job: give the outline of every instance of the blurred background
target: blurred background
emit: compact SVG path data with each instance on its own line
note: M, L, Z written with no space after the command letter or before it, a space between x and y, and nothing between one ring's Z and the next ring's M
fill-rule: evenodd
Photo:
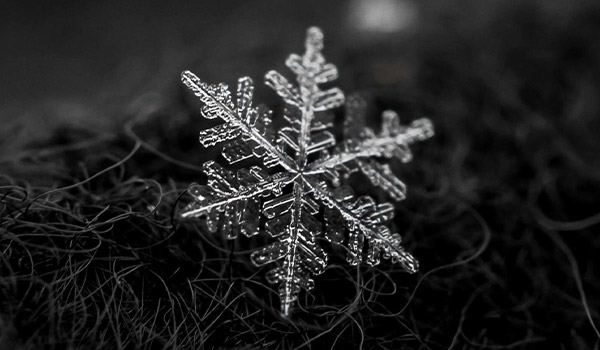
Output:
M323 344L355 344L362 339L368 348L482 348L597 349L600 300L599 263L600 175L600 3L596 1L527 0L523 1L471 0L223 1L57 1L4 1L0 7L0 120L1 124L0 161L8 175L24 181L39 181L39 162L27 154L14 159L29 161L35 171L27 172L24 163L9 163L11 155L30 148L39 149L76 138L71 132L55 136L61 130L85 130L85 135L119 134L126 121L143 114L148 124L140 123L140 135L157 150L194 165L209 158L198 150L197 133L201 128L196 103L179 81L181 71L188 68L206 81L233 84L239 76L249 76L259 83L270 68L285 72L284 61L289 53L301 51L307 26L321 26L325 35L325 57L337 65L341 76L337 83L346 93L361 92L368 97L374 126L379 122L378 111L395 108L406 121L425 115L436 125L436 138L415 147L415 161L406 167L393 166L409 186L408 200L399 205L395 224L401 228L409 250L420 258L424 273L451 264L447 270L426 276L405 317L389 318L369 310L359 314L360 330L332 339L342 327L322 338ZM174 179L182 184L198 178L198 170L133 160L133 174L165 182ZM277 107L281 102L267 87L257 87L256 99ZM380 337L381 325L401 329L404 338ZM475 257L469 265L453 269L451 263ZM417 282L400 277L394 280L403 288ZM392 310L398 299L385 298L384 305ZM305 338L288 341L296 346ZM408 288L398 293L405 299Z
M503 77L502 67L518 60L524 74L544 76L551 60L575 58L586 44L586 50L595 52L597 45L592 39L597 25L592 1L529 0L521 2L457 0L451 1L372 0L279 2L275 1L155 1L109 1L7 1L2 4L0 74L0 114L3 119L27 119L36 114L64 114L66 108L73 112L68 119L93 115L100 119L123 110L133 95L172 89L182 69L191 69L208 81L234 82L239 76L248 75L258 81L269 68L281 68L287 53L297 50L307 27L313 25L321 26L326 36L327 57L341 68L341 84L348 92L363 89L414 89L419 77L436 80L432 88L443 89L442 82L458 84L482 71L495 78ZM552 57L553 44L570 46L561 48L563 57ZM452 67L448 62L457 63L458 67Z

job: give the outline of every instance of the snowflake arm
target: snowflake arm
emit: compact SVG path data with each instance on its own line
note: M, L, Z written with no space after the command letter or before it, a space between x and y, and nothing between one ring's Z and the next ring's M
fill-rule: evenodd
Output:
M270 166L278 164L289 170L293 169L293 160L274 145L273 141L268 128L270 124L270 111L265 111L258 108L251 108L253 90L252 79L245 77L238 80L237 107L232 102L230 92L225 84L212 85L202 82L195 74L185 70L182 74L182 81L204 103L202 110L203 116L208 119L213 119L217 117L225 121L226 123L200 133L200 142L206 146L212 146L218 143L229 141L238 137L241 133L249 140L254 141L257 145L252 151L247 148L245 152L238 148L231 152L230 162L244 159L253 155L258 156L264 156L265 165ZM230 150L232 146L238 146L239 142L225 147L225 151ZM240 154L236 159L232 154Z
M193 201L185 207L180 215L183 219L204 217L209 231L215 232L219 228L217 225L220 221L220 231L226 233L229 239L235 239L240 231L248 237L259 233L260 210L261 198L272 194L277 195L281 194L285 186L294 180L294 175L287 173L278 173L270 176L259 167L253 166L248 170L242 169L235 173L225 169L213 161L207 161L203 167L208 177L208 186L192 183L188 189L189 194L193 197Z
M379 257L382 252L385 259L389 258L394 263L399 263L408 273L414 273L418 271L418 261L401 246L401 237L397 234L391 234L388 228L382 224L393 217L393 205L386 203L377 205L371 197L367 196L360 197L355 201L351 190L347 187L341 187L330 193L319 184L309 179L306 183L314 192L317 199L325 204L328 209L325 214L329 216L328 222L336 221L343 223L349 233L348 242L349 251L347 261L352 265L358 265L362 260L362 254L364 238L369 239L369 249L367 253L367 263L373 266L379 264ZM344 220L334 220L331 216L339 215ZM340 227L334 227L330 228L337 231Z
M291 174L280 173L273 176L269 176L262 179L257 183L252 183L246 186L242 186L235 188L228 192L217 191L210 186L206 186L194 184L190 186L189 190L190 194L194 197L195 201L184 210L180 215L184 218L199 217L207 214L213 210L221 208L236 201L247 200L257 196L267 196L271 193L281 193L284 186L290 183L294 180L295 176Z
M315 162L310 165L307 172L314 173L319 173L327 169L338 167L342 165L362 158L383 157L387 158L398 157L404 162L409 162L412 158L408 145L418 141L422 141L433 136L433 129L431 121L425 117L412 122L410 126L405 128L401 127L395 128L392 131L384 130L377 138L370 129L365 128L360 138L350 139L344 142L345 149L344 150L329 157ZM385 111L384 116L391 114L395 120L397 116L393 111Z
M293 54L286 60L286 64L297 76L298 87L293 86L284 76L275 71L268 72L265 77L266 84L272 88L290 105L299 109L302 114L299 123L291 127L299 127L297 134L297 163L300 167L304 167L307 161L308 149L311 145L311 126L315 112L322 112L340 106L344 103L344 93L338 88L333 88L323 91L319 88L318 84L329 82L337 78L337 69L334 64L326 63L321 53L323 46L323 35L320 29L313 27L308 30L305 45L306 50L303 56ZM334 136L323 130L321 136L325 136L334 141ZM312 152L317 151L313 146Z
M321 224L312 216L318 212L318 206L305 195L302 183L296 182L291 195L287 198L278 198L275 204L269 207L277 209L264 211L268 218L272 218L265 225L268 232L279 240L270 245L253 253L251 258L256 265L261 266L282 259L281 265L269 271L267 278L269 282L279 284L279 291L281 303L281 311L283 315L289 316L292 304L296 301L301 289L311 290L315 285L311 275L317 275L323 272L327 263L327 255L320 246L316 244L315 237L321 233Z

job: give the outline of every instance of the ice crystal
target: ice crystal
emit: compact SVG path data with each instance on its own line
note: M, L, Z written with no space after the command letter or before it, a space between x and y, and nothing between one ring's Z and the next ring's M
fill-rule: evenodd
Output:
M189 71L182 72L182 80L204 104L201 111L204 118L221 119L224 123L200 132L200 143L206 147L221 145L223 158L231 165L253 157L260 159L259 165L247 166L235 171L224 168L214 161L204 163L204 171L208 177L207 185L191 184L188 192L195 198L180 215L187 218L203 218L211 231L219 230L234 240L240 233L250 237L264 231L274 239L273 243L252 253L251 261L258 266L278 262L267 274L268 281L279 285L281 312L287 316L301 289L309 290L314 287L313 276L323 272L327 264L327 254L316 238L323 237L336 244L345 244L348 249L347 261L354 266L364 260L370 265L377 265L382 257L400 264L409 274L418 271L418 261L401 246L401 235L391 232L385 223L394 215L394 205L390 203L377 204L370 195L355 196L351 188L342 184L349 174L359 171L396 201L405 199L405 186L382 160L394 157L406 162L411 160L410 144L433 136L432 123L427 119L417 119L407 126L400 125L396 112L385 110L379 135L366 127L364 121L364 102L354 96L346 101L343 92L336 87L323 89L318 85L331 82L338 77L337 66L326 62L321 52L323 48L323 34L317 27L308 28L304 55L291 54L285 63L296 76L296 85L274 70L266 74L265 81L286 103L284 117L287 125L276 132L271 125L272 112L264 106L253 106L253 81L246 77L239 79L235 99L226 84L207 84ZM346 110L344 141L336 145L336 139L328 129L332 126L326 112L345 104Z

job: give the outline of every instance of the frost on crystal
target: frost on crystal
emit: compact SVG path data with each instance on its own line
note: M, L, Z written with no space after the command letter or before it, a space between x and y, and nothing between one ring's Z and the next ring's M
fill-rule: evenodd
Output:
M220 230L232 240L241 233L249 237L264 231L274 239L273 243L252 253L251 260L258 266L277 263L267 274L268 281L279 285L282 314L288 315L301 290L314 288L313 276L323 272L327 264L327 254L315 239L322 236L334 243L345 244L349 252L346 260L354 266L364 261L370 265L377 265L382 257L399 264L410 274L418 270L417 260L402 247L400 234L391 232L386 224L394 215L394 205L390 203L376 203L371 196L357 196L342 181L351 173L362 172L371 182L397 201L405 199L406 187L381 160L394 157L404 162L412 160L409 144L433 137L433 127L428 119L415 120L408 126L401 125L395 111L384 111L380 133L376 133L364 125L364 101L353 97L346 101L343 92L337 88L322 89L319 85L337 79L337 68L322 57L323 35L319 28L308 29L304 55L289 55L285 65L296 75L296 83L292 83L279 72L269 71L264 80L287 104L283 116L288 125L275 132L272 127L272 112L263 106L253 107L253 83L249 77L239 79L235 99L226 84L209 85L188 71L183 72L182 80L203 103L202 115L208 119L220 118L224 123L200 132L200 143L206 147L221 145L223 158L231 165L252 158L259 158L261 166L243 167L238 171L227 170L214 161L204 163L204 171L208 177L207 185L191 184L188 192L195 198L180 215L186 218L204 218L210 231ZM337 145L334 135L328 130L332 125L327 120L327 111L345 105L346 111L344 141Z

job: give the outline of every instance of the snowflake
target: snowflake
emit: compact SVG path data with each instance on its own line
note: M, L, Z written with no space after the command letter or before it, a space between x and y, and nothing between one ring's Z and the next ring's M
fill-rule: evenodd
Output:
M285 63L296 76L297 84L293 84L277 71L267 72L265 81L286 103L284 118L288 125L275 132L271 124L272 112L265 106L252 106L253 84L249 77L239 78L235 103L226 84L207 84L189 71L182 72L182 80L203 103L202 114L207 119L220 118L224 123L200 132L200 142L205 148L221 144L223 157L231 165L253 157L259 159L261 166L247 166L235 171L225 169L214 161L207 161L202 168L208 177L207 185L190 184L189 192L195 198L180 215L185 218L204 218L209 230L213 232L219 229L233 240L240 233L249 237L265 231L275 239L273 243L252 253L251 260L258 266L277 262L277 266L267 273L267 281L280 285L281 313L287 316L302 289L309 290L314 287L313 276L323 272L327 264L327 254L316 239L321 236L336 244L346 244L348 252L347 261L353 265L359 264L365 256L367 265L377 265L382 257L400 264L407 272L414 273L419 269L417 260L402 247L400 234L392 233L385 223L394 215L394 205L390 203L377 204L371 196L355 196L351 188L342 184L343 180L356 171L361 171L372 184L381 188L397 202L405 198L405 186L381 160L395 157L406 163L412 158L408 145L433 136L432 123L427 119L414 120L408 127L400 125L398 115L392 111L384 111L380 134L376 135L364 122L364 102L354 96L346 101L343 92L337 88L321 89L318 85L336 80L338 74L336 66L326 62L322 54L323 34L319 28L313 27L307 31L304 55L291 54ZM332 125L328 111L346 104L345 141L337 145L334 135L328 130ZM367 252L362 252L366 240Z

